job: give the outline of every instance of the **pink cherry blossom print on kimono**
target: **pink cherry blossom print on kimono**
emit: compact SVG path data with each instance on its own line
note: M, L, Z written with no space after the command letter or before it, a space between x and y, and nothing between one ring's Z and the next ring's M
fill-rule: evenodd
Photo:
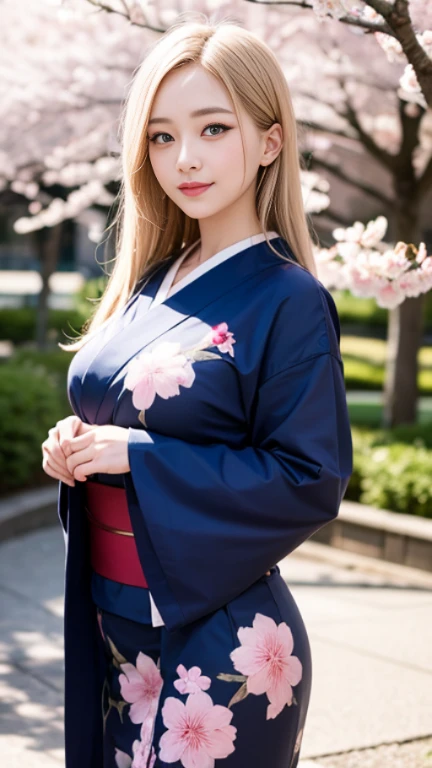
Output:
M273 619L260 613L256 613L252 627L239 627L237 634L242 645L230 653L235 669L247 676L247 692L258 695L266 693L270 703L267 709L266 719L273 719L280 713L286 704L290 706L293 702L293 692L292 687L298 684L302 677L302 664L296 656L292 656L293 644L292 632L286 623L282 621L278 626Z
M136 668L133 664L125 663L120 665L124 674L119 674L119 680L121 691L121 695L125 701L131 704L129 715L131 721L136 724L142 724L154 709L154 704L158 702L163 683L160 671L151 657L139 651L136 662Z
M179 680L175 680L174 683L175 688L182 694L192 694L202 690L207 690L211 684L211 680L209 677L201 675L201 669L195 665L188 670L181 663L176 670L180 678Z
M156 753L152 745L154 733L154 728L158 706L158 698L154 697L151 702L146 718L143 722L140 731L140 739L134 741L132 745L133 757L131 768L152 768L156 760Z
M232 358L234 355L233 344L236 343L233 332L228 331L228 324L224 322L217 325L213 326L211 331L207 335L208 342L207 346L217 346L218 350L223 353L228 352Z
M161 737L159 742L160 748L159 757L162 762L172 763L179 761L184 768L214 768L215 760L225 758L235 750L233 742L236 737L237 729L230 724L233 714L231 710L221 705L214 705L213 701L209 694L202 691L189 695L185 703L174 697L167 697L161 712L164 724L168 729Z
M180 393L179 386L191 387L195 377L195 373L190 362L185 354L181 353L181 343L163 342L150 352L143 353L132 360L129 365L124 384L126 388L133 391L132 400L134 407L141 411L149 408L157 395L165 399L169 398Z
M134 741L132 746L134 757L130 768L152 768L156 760L156 754L152 746L150 751L150 745L141 740Z

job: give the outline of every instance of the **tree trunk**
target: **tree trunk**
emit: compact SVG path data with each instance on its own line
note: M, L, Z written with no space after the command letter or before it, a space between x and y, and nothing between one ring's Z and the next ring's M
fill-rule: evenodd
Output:
M389 312L387 361L384 397L383 426L390 427L405 423L415 423L417 416L418 380L418 352L421 345L423 333L423 311L424 295L417 298L408 298L397 308Z
M409 298L396 308L389 311L386 374L384 393L383 426L390 427L405 423L415 423L417 416L418 384L418 353L423 339L423 316L424 294L416 298ZM412 242L418 247L419 241L417 206L414 184L395 181L398 194L398 203L395 216L396 226L396 239L408 243Z
M48 317L48 299L50 292L49 279L56 269L59 259L60 247L63 230L63 222L62 222L50 228L45 228L36 232L36 248L41 267L40 272L42 280L42 287L38 299L38 306L36 328L36 344L39 349L45 349L47 345Z

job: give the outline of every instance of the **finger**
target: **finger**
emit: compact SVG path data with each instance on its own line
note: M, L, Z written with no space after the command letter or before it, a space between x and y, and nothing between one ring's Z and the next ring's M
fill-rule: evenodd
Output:
M79 427L79 434L84 434L90 431L92 431L96 429L99 425L88 424L82 421Z
M75 469L80 465L92 460L94 457L94 451L91 445L86 448L80 451L76 451L69 456L66 460L66 466L68 471L76 478Z
M78 435L72 438L65 440L63 444L63 448L67 453L69 458L73 453L78 452L86 448L93 442L94 438L92 432L94 432L94 429Z
M86 481L88 476L96 472L97 472L94 461L91 461L80 465L76 467L75 472L75 479L81 482Z
M67 469L66 462L66 458L67 458L58 443L54 443L51 447L51 450L49 451L51 459L57 463L63 470Z
M51 467L58 472L64 475L69 477L70 480L73 480L73 475L69 471L65 461L64 456L62 461L57 461L53 454L48 454L47 458L49 462Z
M42 448L43 454L46 454L51 463L57 465L62 472L68 471L66 464L66 459L55 438L50 438L42 444Z
M56 479L61 480L70 486L75 486L75 480L69 476L63 473L59 472L52 467L48 461L44 460L43 464L43 468L46 474Z
M69 456L71 452L70 445L70 440L74 438L79 433L82 422L78 417L74 417L74 419L66 420L60 429L59 432L58 442L61 450L65 457Z

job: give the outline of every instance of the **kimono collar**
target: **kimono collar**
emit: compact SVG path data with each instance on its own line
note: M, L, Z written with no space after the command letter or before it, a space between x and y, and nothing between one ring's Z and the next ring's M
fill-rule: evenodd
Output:
M135 318L132 324L120 325L119 330L109 334L107 342L98 346L95 338L95 355L82 379L82 384L86 391L86 396L92 398L93 403L99 402L99 408L95 408L96 419L92 423L109 423L115 406L114 397L118 395L117 387L111 388L111 384L120 383L123 369L132 358L165 334L192 316L199 316L200 311L220 298L235 291L237 286L256 277L263 270L280 266L283 261L263 241L264 237L256 236L260 240L250 245L251 237L239 242L216 254L196 269L192 279L176 284L177 291L151 309L152 302L171 264L165 265L163 271L157 270L139 293L140 316ZM283 252L287 250L287 242L276 235L274 246ZM102 379L105 384L105 394L101 392L100 383Z
M232 244L224 248L200 264L183 278L170 290L176 274L182 263L187 256L196 246L200 242L200 238L190 245L184 251L168 270L155 296L151 305L152 308L164 301L170 292L170 297L212 268L244 249L265 241L266 236L263 232L243 239ZM267 233L268 240L279 237L278 232L271 231Z

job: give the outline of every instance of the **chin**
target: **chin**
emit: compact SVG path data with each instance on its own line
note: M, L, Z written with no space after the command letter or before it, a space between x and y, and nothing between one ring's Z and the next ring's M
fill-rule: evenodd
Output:
M223 208L211 209L207 208L203 206L199 207L198 205L194 206L184 206L180 208L190 219L197 220L201 220L217 214Z

